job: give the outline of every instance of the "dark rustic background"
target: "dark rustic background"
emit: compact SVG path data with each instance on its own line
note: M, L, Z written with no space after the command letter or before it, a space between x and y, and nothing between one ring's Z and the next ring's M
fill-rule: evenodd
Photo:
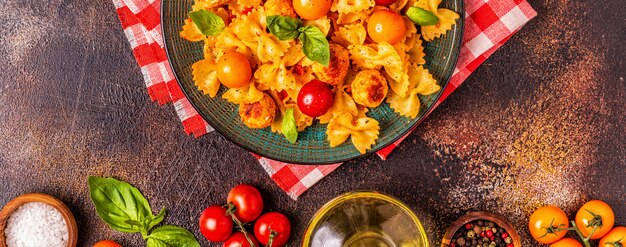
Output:
M315 210L325 202L344 192L361 189L377 190L396 196L411 206L423 221L432 246L438 246L443 233L450 222L469 211L488 210L503 214L515 223L527 246L536 244L529 239L525 221L532 211L543 204L557 204L572 216L585 200L603 199L614 207L618 224L626 225L626 155L625 120L626 90L625 75L626 3L622 0L596 1L530 1L540 14L488 60L384 162L373 156L348 162L307 192L297 201L293 201L270 180L252 156L215 132L198 139L185 135L171 106L160 107L148 99L139 68L136 64L110 1L60 0L4 0L0 5L0 81L0 206L22 193L37 191L52 194L67 203L77 218L80 231L79 246L89 246L100 239L113 239L127 246L143 246L141 236L113 232L97 217L88 195L87 177L91 175L113 176L130 182L142 190L155 210L164 206L169 210L165 223L177 224L192 230L204 246L209 244L197 231L197 218L206 205L223 203L229 188L240 183L250 183L260 188L267 202L267 208L287 213L295 226L290 247L299 245L303 230Z

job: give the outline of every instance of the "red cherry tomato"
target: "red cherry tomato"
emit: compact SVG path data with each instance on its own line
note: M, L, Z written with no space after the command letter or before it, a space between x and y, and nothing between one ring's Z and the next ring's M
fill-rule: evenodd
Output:
M259 191L254 187L246 184L242 184L233 188L229 193L227 198L227 202L234 204L236 208L235 215L241 222L245 223L253 221L261 215L263 208L263 200Z
M291 226L288 218L284 215L280 213L276 212L270 212L262 215L256 222L254 228L254 234L260 243L267 246L272 232L275 234L271 247L280 247L286 244L291 232Z
M219 205L214 205L206 208L201 215L199 219L200 231L204 235L206 239L212 242L221 242L227 239L231 235L233 228L233 222L231 218L226 214L227 210Z
M102 240L104 241L100 241L93 245L95 246L92 247L121 247L123 246L113 241L109 240Z
M376 5L384 6L388 6L396 2L398 0L375 0Z
M312 117L316 117L320 116L324 114L330 109L333 104L333 94L329 86L325 83L321 81L317 80L312 80L303 86L300 90L297 101L298 103L298 107L302 113Z
M251 246L242 232L235 232L224 242L223 247L249 247ZM248 233L248 237L251 239L255 246L260 247L259 243L258 242L251 233Z

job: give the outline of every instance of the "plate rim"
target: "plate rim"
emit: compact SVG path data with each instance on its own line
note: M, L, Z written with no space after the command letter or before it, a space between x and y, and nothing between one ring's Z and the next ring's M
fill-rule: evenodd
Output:
M449 71L448 79L442 84L440 89L435 96L433 104L424 109L427 113L399 135L391 139L387 144L377 148L372 148L365 153L351 156L327 162L292 161L276 157L272 157L273 155L262 154L258 153L245 145L235 140L225 133L226 131L213 127L207 119L208 119L195 103L190 98L187 91L184 88L172 63L169 48L169 43L165 37L166 36L165 27L165 16L163 12L166 0L161 0L160 7L161 19L160 21L163 44L167 60L175 79L183 94L195 111L217 132L231 142L251 153L265 158L289 164L304 165L333 165L368 156L388 147L412 131L423 121L428 117L450 82L452 78L454 70ZM459 3L461 11L459 21L456 25L460 26L459 38L456 41L456 51L453 51L450 57L453 61L454 66L456 67L462 46L462 41L464 36L465 16L465 0L460 0Z

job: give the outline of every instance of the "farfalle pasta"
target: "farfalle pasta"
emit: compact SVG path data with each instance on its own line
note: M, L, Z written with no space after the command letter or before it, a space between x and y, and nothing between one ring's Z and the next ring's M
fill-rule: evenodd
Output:
M287 0L195 0L189 16L181 27L180 37L192 42L203 42L203 58L191 66L193 80L198 89L209 97L221 97L237 106L242 123L251 128L269 128L274 132L284 134L289 141L297 141L297 132L304 131L316 122L326 125L326 137L329 145L334 148L349 140L358 152L365 153L375 145L380 133L380 123L368 115L369 109L387 105L397 114L411 118L418 117L420 108L420 95L428 95L439 91L440 87L427 69L423 43L440 37L453 27L460 15L450 10L439 7L440 0ZM406 12L415 8L427 13L428 20L416 20ZM308 93L311 88L320 88L317 94ZM218 95L221 86L227 87L222 96ZM377 5L378 1L389 2L384 6ZM314 97L327 97L323 102ZM325 109L319 110L319 104L324 104Z

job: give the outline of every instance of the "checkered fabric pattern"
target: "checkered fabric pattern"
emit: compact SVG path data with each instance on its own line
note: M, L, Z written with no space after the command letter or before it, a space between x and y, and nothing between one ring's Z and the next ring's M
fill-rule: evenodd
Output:
M160 104L172 103L186 133L197 137L213 131L212 127L206 123L194 109L185 97L177 83L167 60L163 44L160 22L160 0L112 0L115 6L124 31L131 45L133 53L142 72L150 98ZM465 0L465 26L463 42L458 62L450 82L435 106L433 110L444 100L481 64L525 24L537 14L525 0ZM253 154L271 178L291 197L295 199L321 179L336 169L340 164L320 166L297 165L284 163L272 160ZM383 161L409 134L376 153Z

